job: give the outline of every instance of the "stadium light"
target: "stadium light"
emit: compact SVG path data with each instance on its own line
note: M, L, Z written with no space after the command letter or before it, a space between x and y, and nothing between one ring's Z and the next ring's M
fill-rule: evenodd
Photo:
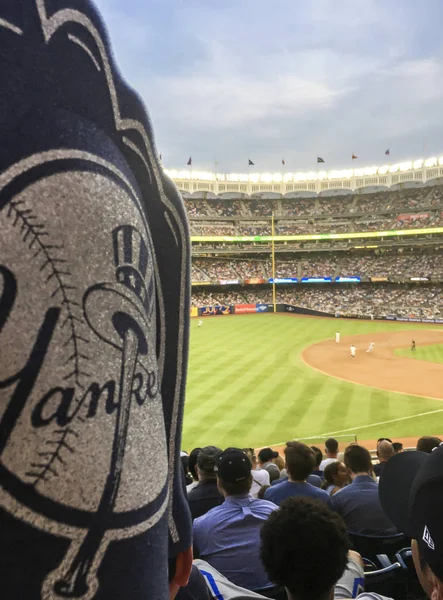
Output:
M273 176L273 182L277 183L281 183L283 178L283 177L281 173L274 173Z
M438 162L439 165L443 165L443 156L440 156Z
M297 182L301 182L306 181L307 177L306 178L306 173L301 172L297 172L294 176L294 181Z
M249 181L252 183L258 183L260 179L260 174L258 173L251 173L249 176Z
M437 166L438 160L437 162L437 157L431 157L425 161L425 167L432 167Z
M388 173L389 169L389 165L384 165L378 168L378 174L380 175L384 175Z
M318 180L323 180L327 178L327 172L325 171L319 171L317 175Z
M394 164L389 167L389 172L391 173L395 173L399 171L400 167L400 165L398 164Z
M293 181L294 175L293 173L285 173L283 179L284 183L291 182Z
M424 161L424 159L418 159L413 162L413 169L418 169L422 168Z
M264 173L260 175L260 181L264 183L271 183L273 179L273 178L272 174L268 173Z
M407 162L400 163L399 167L400 169L400 171L404 172L412 170L412 163L411 161L407 161Z

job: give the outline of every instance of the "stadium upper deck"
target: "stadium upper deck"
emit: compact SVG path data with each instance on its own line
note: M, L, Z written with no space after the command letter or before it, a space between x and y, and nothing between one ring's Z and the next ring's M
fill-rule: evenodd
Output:
M180 191L185 193L208 192L218 196L228 193L235 193L251 195L256 193L271 192L284 196L296 192L307 192L319 194L328 190L343 190L356 191L362 188L376 186L388 188L409 182L427 183L433 180L443 177L443 154L442 156L379 166L325 171L273 173L239 173L225 174L206 172L194 170L166 170L167 174L173 179Z

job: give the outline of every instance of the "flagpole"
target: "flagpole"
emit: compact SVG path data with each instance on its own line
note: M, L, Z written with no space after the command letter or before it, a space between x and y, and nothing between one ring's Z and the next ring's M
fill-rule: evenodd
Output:
M273 295L273 299L274 313L276 313L276 303L275 270L275 245L274 238L275 234L274 219L274 212L272 212L271 228L272 238L272 270L273 286L272 291Z

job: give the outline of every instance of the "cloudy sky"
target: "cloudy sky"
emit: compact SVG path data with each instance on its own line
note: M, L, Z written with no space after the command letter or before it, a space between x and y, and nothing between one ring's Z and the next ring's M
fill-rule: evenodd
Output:
M432 156L443 152L443 2L438 0L185 0L96 0L109 29L117 61L128 82L141 94L152 118L158 147L167 168L184 168L191 154L194 169L214 169L215 159L220 172L247 172L247 160L251 157L259 171L281 171L281 158L286 160L286 171L317 168L316 156L324 157L327 168L345 168L351 165L352 152L360 158L352 166L365 166L385 163L384 150L391 148L390 162Z

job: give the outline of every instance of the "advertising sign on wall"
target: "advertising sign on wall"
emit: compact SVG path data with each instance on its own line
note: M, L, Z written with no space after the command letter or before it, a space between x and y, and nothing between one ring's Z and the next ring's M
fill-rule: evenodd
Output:
M234 313L234 306L218 305L216 306L201 307L201 316L227 315Z
M236 305L235 306L235 314L239 314L256 313L256 305L254 304L238 304Z

